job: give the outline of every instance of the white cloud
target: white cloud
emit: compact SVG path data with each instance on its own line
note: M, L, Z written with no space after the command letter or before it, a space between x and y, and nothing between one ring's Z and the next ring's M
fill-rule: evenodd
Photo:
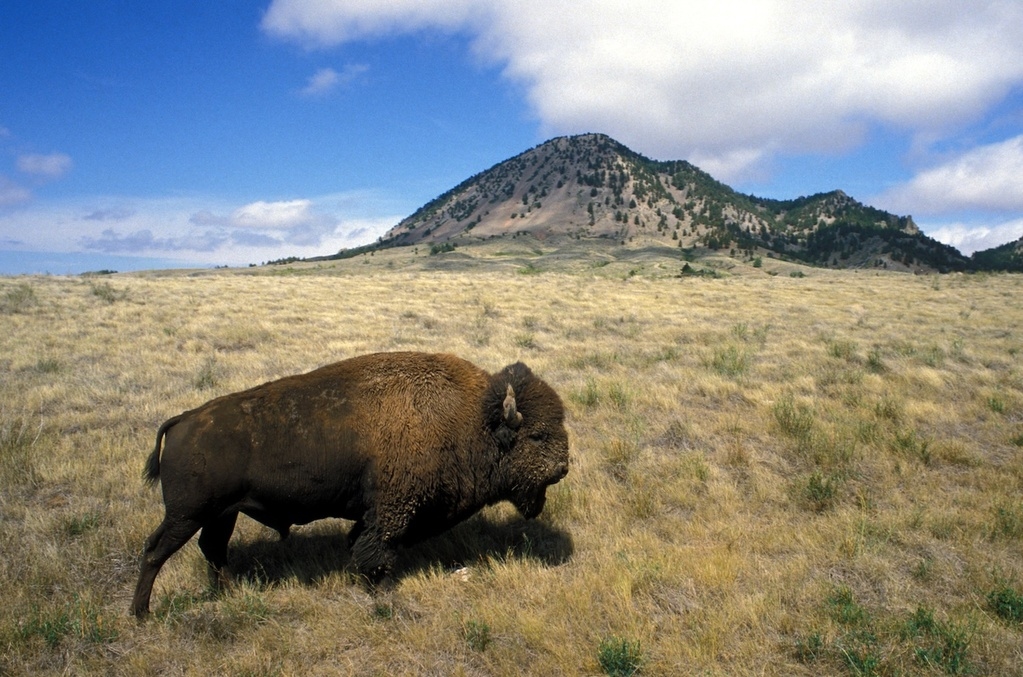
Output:
M258 229L289 229L306 224L321 217L313 213L311 200L305 199L271 202L259 201L248 204L233 211L231 221L235 226Z
M368 66L361 64L347 64L340 73L332 68L323 68L319 70L310 77L305 87L300 91L301 95L308 97L322 97L355 81L359 76L368 71Z
M569 0L398 0L384 4L370 0L274 0L262 20L267 33L312 47L328 47L366 38L434 30L468 32L477 56L503 65L505 76L524 85L530 102L548 134L604 131L637 150L661 158L702 158L707 166L721 166L722 180L734 180L778 152L842 151L859 143L870 124L894 125L919 135L935 135L975 117L1023 80L1023 5L1016 0L992 0L981 5L953 0L851 0L841 3L821 3L814 0L592 0L583 8Z
M926 223L921 224L922 229L930 236L939 241L957 248L961 252L967 255L1001 245L1005 243L1015 241L1023 237L1023 219L1015 219L992 225L981 225L965 223L955 223L930 225Z
M26 154L18 157L16 164L19 171L26 174L47 179L56 179L61 177L71 170L73 164L72 160L68 155L61 153L53 153L49 154Z
M371 192L353 192L307 199L280 201L257 201L238 206L208 197L181 197L157 199L114 197L29 204L0 212L0 244L3 248L33 251L90 252L106 255L150 257L173 257L198 263L242 265L290 256L309 257L334 253L340 249L370 243L400 220L400 214L412 207L406 204L396 209L392 200ZM0 198L3 194L3 184L0 180Z
M21 204L27 202L31 199L31 192L4 176L0 175L0 207L8 207Z
M326 93L334 89L337 85L339 81L339 75L333 68L324 68L319 70L309 78L307 85L301 90L301 94L305 96L318 96Z
M878 202L895 211L912 211L918 214L933 214L954 211L974 210L995 211L1023 211L1023 135L1000 142L975 148L932 168L923 171L907 183L893 188L878 198Z

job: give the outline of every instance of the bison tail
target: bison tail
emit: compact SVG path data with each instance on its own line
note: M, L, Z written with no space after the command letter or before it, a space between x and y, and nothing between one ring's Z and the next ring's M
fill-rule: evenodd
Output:
M147 460L143 473L143 477L146 483L150 485L154 484L160 476L160 459L162 443L164 437L167 431L181 420L184 415L179 415L169 419L161 425L157 432L155 446L153 451Z

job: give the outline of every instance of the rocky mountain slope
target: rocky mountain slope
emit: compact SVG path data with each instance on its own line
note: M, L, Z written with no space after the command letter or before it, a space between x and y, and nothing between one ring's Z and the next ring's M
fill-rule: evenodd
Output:
M945 272L976 269L981 264L921 233L909 216L897 216L865 205L838 191L781 201L741 194L686 161L653 161L600 133L555 138L472 177L433 200L391 229L373 248L409 245L458 246L491 238L526 234L551 243L572 239L604 238L626 246L662 246L690 250L724 250L737 258L778 257L820 266Z

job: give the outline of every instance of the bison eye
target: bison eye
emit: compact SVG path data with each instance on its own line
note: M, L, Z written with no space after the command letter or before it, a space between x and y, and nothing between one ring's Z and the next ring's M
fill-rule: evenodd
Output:
M542 442L548 440L548 434L543 431L533 431L527 436L531 441L538 442Z

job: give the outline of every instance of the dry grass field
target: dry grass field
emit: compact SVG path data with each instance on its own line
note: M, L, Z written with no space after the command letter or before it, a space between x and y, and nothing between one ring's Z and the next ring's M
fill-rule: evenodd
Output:
M673 277L680 267L645 261L531 262L524 250L493 253L489 267L465 254L387 253L331 264L166 274L0 278L0 674L463 675L644 675L1023 674L1023 276L916 276L740 264L722 277ZM170 560L157 580L149 621L138 623L127 614L142 543L163 516L160 491L144 486L140 475L160 422L213 397L362 353L392 350L449 351L493 371L520 358L560 393L567 408L573 465L538 521L524 522L510 505L495 506L441 537L402 552L395 589L372 595L352 573L341 520L298 526L287 541L243 516L232 542L230 561L237 582L221 596L209 593L204 561L193 541Z

